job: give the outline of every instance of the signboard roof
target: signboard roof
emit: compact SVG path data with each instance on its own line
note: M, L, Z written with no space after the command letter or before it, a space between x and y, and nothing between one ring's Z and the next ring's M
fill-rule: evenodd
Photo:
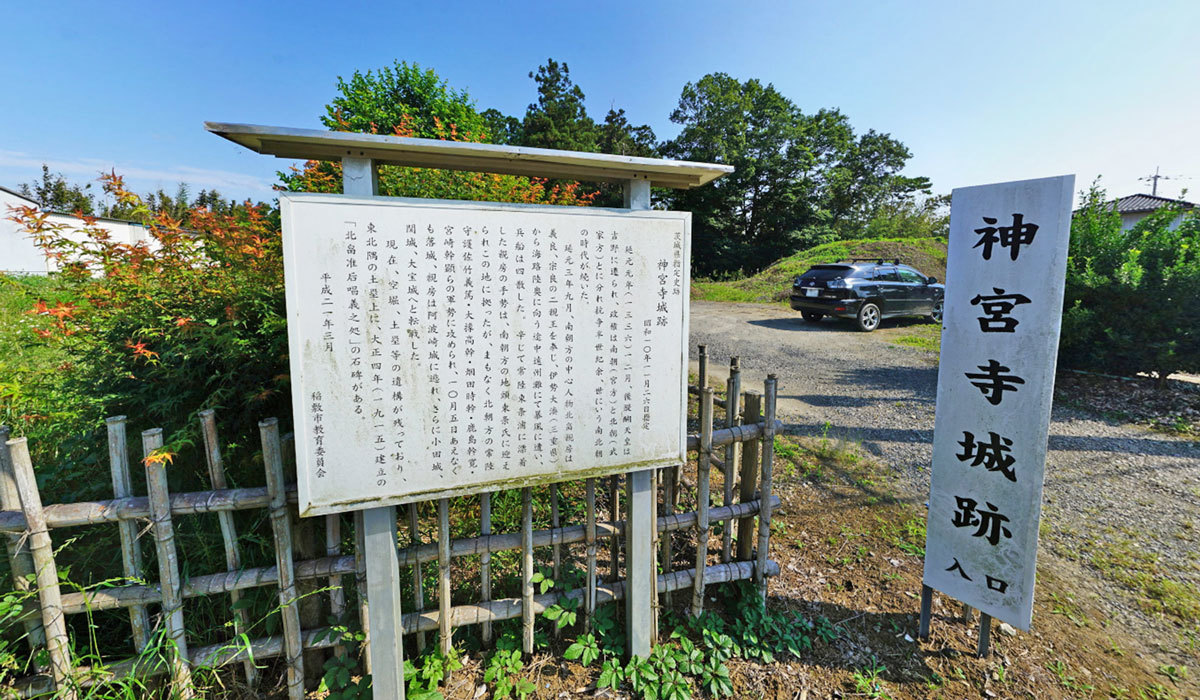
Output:
M648 180L652 186L683 189L704 185L734 170L733 166L594 153L346 132L213 122L205 122L207 130L259 153L292 159L340 160L347 157L368 158L380 164L594 181Z

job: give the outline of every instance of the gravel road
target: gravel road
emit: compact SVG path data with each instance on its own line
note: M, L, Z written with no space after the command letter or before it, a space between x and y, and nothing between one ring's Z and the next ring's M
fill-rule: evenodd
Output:
M1153 653L1195 665L1195 649L1184 651L1179 629L1165 619L1148 615L1126 594L1113 595L1114 584L1080 563L1099 553L1129 551L1157 576L1200 587L1200 556L1196 540L1200 526L1200 443L1108 420L1057 404L1053 411L1046 471L1044 516L1049 526L1043 530L1041 566L1058 560L1062 574L1077 583L1082 596L1104 616L1129 626ZM778 414L790 431L810 435L827 434L855 441L895 471L895 488L902 496L922 504L928 493L937 376L936 353L891 343L918 320L890 320L874 333L858 333L847 321L804 322L797 313L780 306L692 301L690 310L693 369L697 344L707 344L712 375L724 381L730 355L740 357L744 388L760 387L768 371L779 375Z

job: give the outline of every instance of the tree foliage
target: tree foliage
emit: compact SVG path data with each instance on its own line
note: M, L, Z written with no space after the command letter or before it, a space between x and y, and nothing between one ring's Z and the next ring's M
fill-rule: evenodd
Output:
M808 116L771 85L752 79L743 82L723 73L713 73L685 86L670 120L681 125L680 135L659 147L663 154L673 158L729 164L736 170L708 186L669 195L671 206L694 212L693 269L699 274L758 269L783 256L819 242L861 235L864 226L886 206L930 187L927 179L902 177L898 174L911 154L905 146L887 134L870 131L856 137L847 117L837 110L821 110Z
M103 416L130 415L141 425L164 427L169 450L195 441L196 411L217 407L224 440L254 450L257 420L276 415L286 424L290 422L289 380L281 243L278 227L263 207L246 206L235 214L217 214L202 206L189 211L186 230L177 216L149 208L140 198L127 190L119 176L106 176L106 190L147 227L152 243L128 244L115 241L95 219L83 218L71 237L61 236L64 226L31 207L16 211L15 218L59 265L58 283L67 301L41 301L30 311L35 324L31 332L76 360L59 367L58 389L62 394L88 397L91 407L65 426L44 425L35 413L15 426L41 437L97 432ZM84 448L77 454L56 454L53 468L64 477L94 450ZM205 483L201 464L195 474L180 480L194 488Z
M87 183L82 186L68 182L62 173L51 173L47 165L43 163L41 180L29 183L23 183L18 187L21 194L36 201L41 209L56 212L92 215L96 213L96 205L90 190L91 184Z
M515 122L493 110L481 115L466 91L453 89L432 70L398 61L393 66L364 73L357 72L348 80L338 79L338 94L327 107L322 121L329 129L466 142L490 142L493 128L514 130ZM379 194L387 196L568 205L588 205L596 195L574 182L552 182L539 178L409 167L379 166ZM301 167L279 174L282 190L304 192L342 192L341 163L310 160ZM504 133L502 139L510 138L513 133Z
M1173 207L1161 208L1125 231L1120 216L1101 188L1093 185L1073 219L1067 273L1059 360L1065 366L1132 376L1140 371L1154 373L1162 384L1172 371L1200 372L1200 232L1200 215Z
M534 147L577 151L594 152L598 148L598 132L596 124L587 114L584 94L581 88L572 81L567 64L557 62L552 58L529 75L537 85L538 102L528 105L522 128L522 145Z

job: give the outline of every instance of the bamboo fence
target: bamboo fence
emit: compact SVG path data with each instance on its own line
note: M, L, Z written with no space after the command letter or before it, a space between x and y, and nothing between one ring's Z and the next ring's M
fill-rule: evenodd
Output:
M8 439L8 429L0 425L0 524L17 587L38 597L20 621L33 651L45 650L48 665L19 682L23 697L51 693L73 699L86 687L130 676L168 675L171 693L190 698L195 670L241 666L242 679L251 689L261 683L262 659L282 659L288 698L301 700L305 693L305 661L320 649L346 653L341 638L311 615L302 615L301 590L311 590L322 612L339 618L354 597L369 645L360 518L355 518L355 552L343 552L342 515L325 516L324 547L310 549L312 558L296 558L296 491L285 479L294 466L274 418L259 422L265 481L264 487L228 488L212 410L198 413L211 490L169 494L161 451L163 431L154 428L141 433L148 495L133 496L124 416L107 419L108 451L114 494L111 500L43 505L25 438ZM454 628L478 624L484 645L491 643L494 623L520 617L524 652L532 653L535 617L564 596L582 604L582 623L590 629L597 606L625 598L619 556L625 525L620 516L620 476L605 478L609 519L599 519L596 479L586 479L585 523L562 524L559 485L551 487L552 528L533 529L532 489L523 489L520 532L493 533L491 493L478 495L480 512L479 537L450 539L448 498L436 501L437 541L423 543L419 528L421 503L408 506L409 544L397 550L398 565L411 568L414 596L402 619L403 632L422 650L428 633L437 631L442 651L449 651ZM683 465L661 470L662 504L656 507L662 570L656 581L657 595L669 606L672 592L681 592L693 615L702 612L706 586L744 579L754 579L765 597L767 577L778 575L778 565L768 559L770 512L779 499L771 493L775 392L775 376L768 377L762 394L742 391L735 357L723 400L707 386L707 356L702 346L702 382L688 390L699 396L698 434L688 436L688 450L697 454L695 511L676 512L684 486ZM65 592L59 581L51 537L53 530L112 524L120 530L122 585ZM126 609L137 656L92 667L75 662L65 616ZM187 576L181 575L174 524L178 518L217 513L226 570ZM229 596L232 634L226 643L189 646L183 602L205 596ZM252 567L243 565L233 512L263 509L269 518L275 565ZM571 591L536 594L533 580L536 548L550 547L555 578L571 555L570 545L582 543L585 585ZM248 640L249 622L240 601L243 592L260 586L277 589L283 634ZM493 553L521 551L520 597L492 599ZM452 561L479 556L479 599L470 604L451 604ZM695 538L692 566L681 571L671 542L673 533ZM159 582L145 581L139 531L153 540ZM154 634L164 634L170 654L166 664L141 654ZM421 566L437 564L436 608L429 608ZM714 466L724 475L721 505L710 503L710 474ZM600 581L597 556L603 541L609 541L608 581ZM710 547L713 524L723 523L723 536ZM714 406L725 412L722 428L715 427Z

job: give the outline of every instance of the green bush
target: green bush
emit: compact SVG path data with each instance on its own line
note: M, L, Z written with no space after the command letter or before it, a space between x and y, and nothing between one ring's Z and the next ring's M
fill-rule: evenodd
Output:
M217 215L201 207L189 213L187 230L168 214L152 212L115 177L109 177L106 188L147 225L154 244L129 245L112 240L105 229L85 217L72 238L34 209L20 210L15 217L60 265L52 295L39 295L30 308L32 327L24 330L30 345L42 342L47 357L63 358L40 387L27 379L0 398L15 431L29 437L47 502L96 497L108 491L107 467L96 463L103 450L103 417L121 414L129 416L130 443L137 446L136 432L155 426L165 429L168 454L198 442L197 411L215 408L234 483L261 484L261 473L236 473L250 461L235 457L258 452L257 421L272 415L291 423L281 244L277 222L262 209L251 207L232 215ZM186 450L191 459L171 470L172 488L208 488L201 450ZM26 300L39 289L26 285Z
M1059 359L1062 366L1125 375L1147 372L1155 375L1162 386L1173 371L1200 372L1200 215L1173 207L1162 208L1123 232L1121 218L1100 188L1092 187L1072 222Z

